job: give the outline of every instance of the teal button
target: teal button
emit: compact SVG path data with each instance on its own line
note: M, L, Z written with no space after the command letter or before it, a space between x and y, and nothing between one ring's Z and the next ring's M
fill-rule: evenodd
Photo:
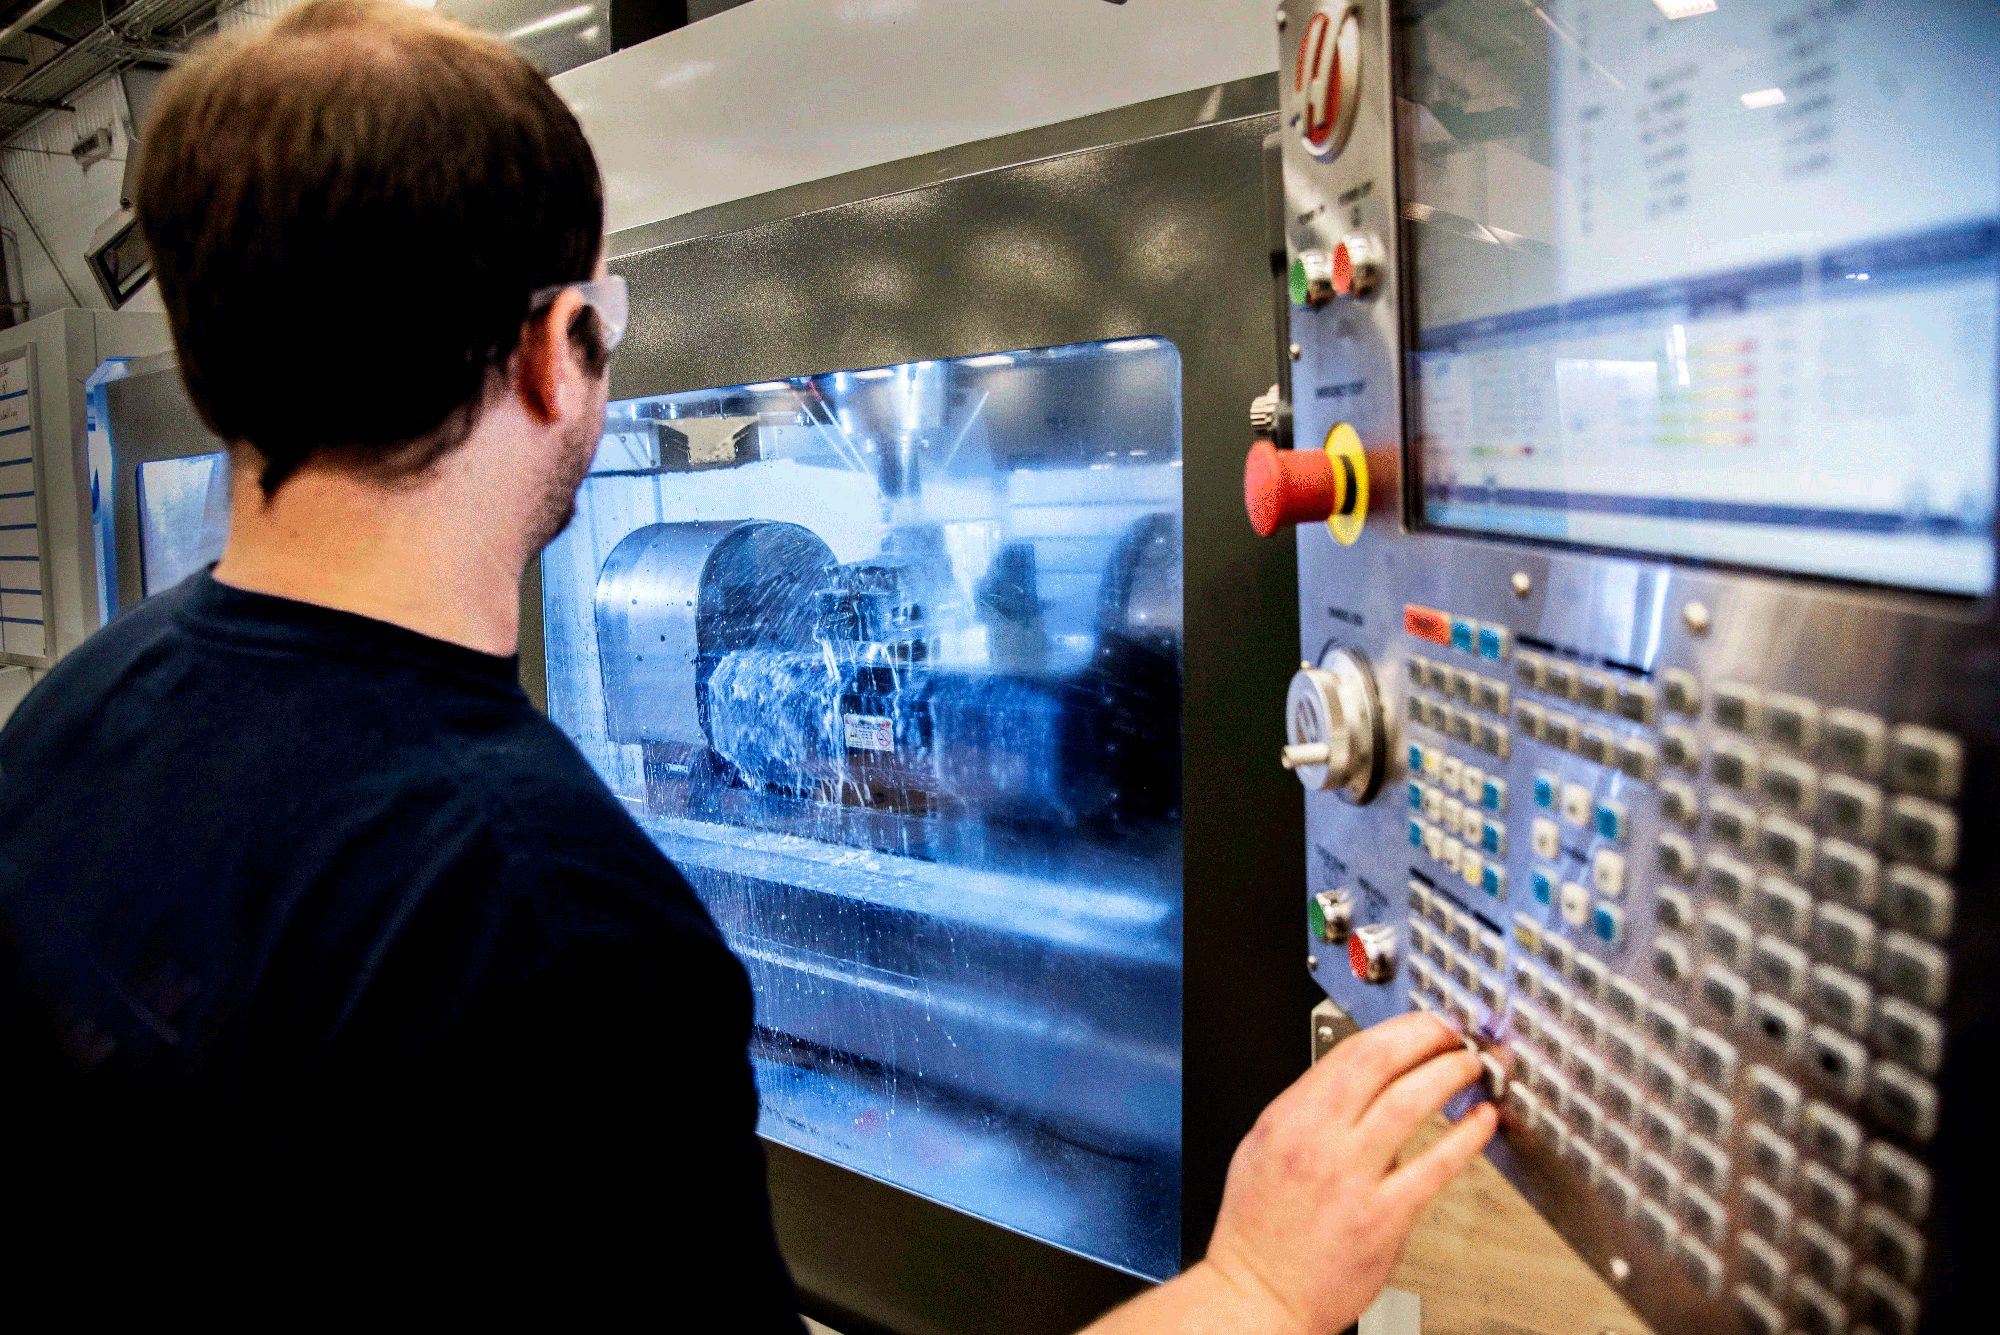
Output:
M1617 839L1622 837L1622 811L1617 805L1606 803L1597 805L1595 813L1595 824L1598 835L1608 839Z
M1421 808L1423 801L1423 787L1418 783L1413 781L1407 785L1407 789L1409 805L1414 809Z
M1496 854L1500 853L1500 843L1503 831L1500 825L1488 821L1484 827L1482 841L1482 846L1485 852Z
M1409 840L1412 848L1421 848L1424 843L1424 828L1422 822L1412 819L1409 824Z
M1452 623L1452 646L1469 653L1474 651L1474 628L1469 620L1455 618Z
M1482 798L1482 804L1488 811L1499 812L1502 806L1503 792L1502 781L1489 777L1484 783Z
M1497 628L1481 626L1478 632L1478 651L1482 657L1498 661L1501 655L1500 637Z
M1413 772L1421 772L1423 768L1423 751L1421 746L1413 743L1408 747L1408 767Z
M1601 904L1596 907L1593 916L1592 923L1594 934L1605 943L1615 945L1621 943L1623 928L1623 915L1619 909L1609 904Z
M1537 774L1534 779L1534 799L1537 806L1546 809L1552 809L1555 802L1555 783L1551 775Z
M1544 872L1537 870L1532 875L1532 892L1536 901L1544 905L1550 904L1553 896L1553 887L1550 877Z
M1488 895L1497 899L1504 893L1505 873L1502 868L1488 864L1483 870L1483 888Z

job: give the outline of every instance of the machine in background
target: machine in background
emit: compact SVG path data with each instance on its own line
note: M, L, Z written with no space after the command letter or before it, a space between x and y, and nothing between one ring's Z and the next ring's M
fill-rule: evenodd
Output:
M1989 6L1572 0L1543 9L1466 0L1393 8L1379 0L1293 0L1278 11L1285 123L1271 146L1282 170L1283 379L1258 401L1245 498L1264 532L1299 523L1301 666L1287 699L1284 762L1306 787L1309 865L1303 944L1317 982L1362 1024L1415 1008L1438 1012L1481 1044L1507 1127L1491 1156L1659 1331L1897 1335L1971 1328L1992 1148L1978 1128L1997 936L1980 911L1994 868L1985 785L1995 751L1996 326L2000 326L1999 15Z

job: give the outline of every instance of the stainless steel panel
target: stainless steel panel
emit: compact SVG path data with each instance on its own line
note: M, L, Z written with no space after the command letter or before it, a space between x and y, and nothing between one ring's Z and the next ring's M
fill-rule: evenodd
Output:
M114 549L117 568L110 610L112 614L137 605L146 595L141 517L139 511L139 469L145 462L208 455L228 448L202 420L189 398L174 355L167 353L133 360L126 377L108 382L104 388L113 461L110 483Z

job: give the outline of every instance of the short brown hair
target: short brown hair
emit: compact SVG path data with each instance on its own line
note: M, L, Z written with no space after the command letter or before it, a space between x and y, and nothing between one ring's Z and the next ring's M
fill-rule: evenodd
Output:
M393 0L309 0L255 35L219 37L169 77L144 138L136 204L192 400L221 438L257 449L267 495L316 453L398 477L421 471L466 437L492 376L515 351L536 290L591 277L602 242L603 202L598 166L579 125L539 71L499 41Z

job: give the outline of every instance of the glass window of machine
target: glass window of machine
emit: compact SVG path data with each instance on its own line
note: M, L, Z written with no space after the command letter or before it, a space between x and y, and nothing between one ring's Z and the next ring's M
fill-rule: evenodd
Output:
M1416 270L1409 429L1422 480L1422 514L1435 526L1638 550L1966 595L1994 589L1996 327L2000 318L2000 163L1992 143L2000 108L2000 9L1990 4L1902 5L1860 0L1725 0L1720 5L1616 0L1554 0L1543 8L1489 0L1442 0L1415 13L1404 46L1405 215Z
M543 557L549 709L703 897L756 982L763 1135L1013 1228L1152 1277L1178 1270L1181 953L1180 760L1181 550L1180 357L1164 340L1139 338L831 373L614 403L574 521Z

